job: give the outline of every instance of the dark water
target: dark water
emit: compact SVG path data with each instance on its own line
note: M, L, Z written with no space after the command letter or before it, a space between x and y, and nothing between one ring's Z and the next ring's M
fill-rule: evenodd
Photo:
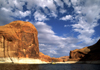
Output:
M41 65L37 64L38 65L34 64L22 64L24 65L20 64L0 64L0 70L100 70L100 64L53 64L55 65L49 64L39 64Z

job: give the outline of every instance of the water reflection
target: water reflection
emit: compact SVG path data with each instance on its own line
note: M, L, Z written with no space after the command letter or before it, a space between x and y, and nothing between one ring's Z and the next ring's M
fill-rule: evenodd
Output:
M22 64L24 65L20 64L0 64L0 70L38 70L39 68L37 64L33 64L35 65L31 64Z
M41 65L35 64L0 64L0 70L100 70L100 64L96 65L98 64L39 64Z
M70 64L47 64L49 65L43 64L45 65L39 65L39 70L70 70Z
M72 64L71 66L71 70L100 70L100 64Z

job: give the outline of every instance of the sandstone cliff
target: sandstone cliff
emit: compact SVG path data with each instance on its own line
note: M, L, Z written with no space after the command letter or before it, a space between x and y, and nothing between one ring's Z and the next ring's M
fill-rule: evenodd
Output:
M91 46L82 48L83 49L76 49L72 51L70 51L70 54L69 59L70 57L69 61L75 60L78 61L95 61L100 60L100 38L97 43Z
M17 58L22 57L37 58L39 57L39 51L38 40L37 35L38 33L34 25L29 22L19 21L14 21L6 25L2 26L0 26L0 57L19 57Z

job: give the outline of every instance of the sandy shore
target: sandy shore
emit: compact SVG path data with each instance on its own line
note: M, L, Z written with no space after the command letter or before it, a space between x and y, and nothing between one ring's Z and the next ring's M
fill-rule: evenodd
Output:
M51 62L48 62L42 61L38 59L26 58L18 58L20 59L16 58L10 58L12 59L8 58L0 58L0 63L8 63L21 64L46 64Z
M8 63L21 64L51 64L51 62L47 62L39 60L39 59L25 58L18 58L20 59L16 58L10 58L12 59L8 58L0 58L0 63ZM100 64L100 61L67 61L65 62L53 62L56 64Z

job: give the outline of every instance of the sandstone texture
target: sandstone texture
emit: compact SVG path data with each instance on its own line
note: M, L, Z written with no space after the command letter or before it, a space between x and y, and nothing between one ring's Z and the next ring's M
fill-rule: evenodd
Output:
M72 51L70 51L70 54L69 59L70 57L69 61L76 61L74 60L79 61L95 61L100 60L100 38L97 43L91 46L82 48L83 49L76 49Z
M29 58L38 58L39 56L39 47L38 40L37 36L38 34L37 30L34 25L29 22L19 21L14 21L6 25L2 26L0 26L0 57L15 57L22 58L20 57Z

